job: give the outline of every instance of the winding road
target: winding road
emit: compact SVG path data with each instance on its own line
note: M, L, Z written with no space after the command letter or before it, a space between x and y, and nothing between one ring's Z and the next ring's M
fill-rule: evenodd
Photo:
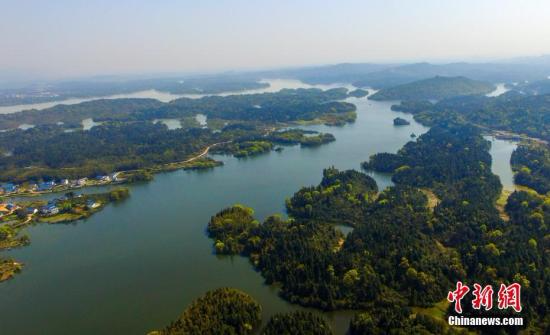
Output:
M203 152L202 152L198 155L188 159L182 162L183 163L188 163L200 158L206 156L211 148L216 146L224 144L230 143L233 141L224 141L226 142L221 142L215 143L206 147Z

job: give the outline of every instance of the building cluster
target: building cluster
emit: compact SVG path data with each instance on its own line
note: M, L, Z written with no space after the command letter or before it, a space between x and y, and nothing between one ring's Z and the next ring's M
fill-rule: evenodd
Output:
M11 214L19 208L16 204L9 202L11 203L0 203L0 218L1 218L6 215L10 215Z
M53 199L49 201L46 205L36 208L37 207L28 207L24 208L26 215L33 215L39 213L44 216L50 216L58 214L61 212L63 205L61 204L69 199L65 196L61 196L63 197ZM6 203L0 203L0 218L4 217L4 216L13 214L16 210L22 209L22 207L18 205L11 202ZM93 199L88 199L86 202L86 207L89 209L95 209L101 206L101 203ZM77 198L83 197L83 195L76 195Z
M25 214L28 215L32 215L38 213L39 211L37 208L31 207L24 208L17 204L10 202L6 203L0 203L0 218L4 217L5 216L14 214L17 210L23 209Z
M22 184L7 183L0 185L0 195L7 195L28 192L46 192L54 190L54 188L59 188L66 189L83 187L90 184L103 184L120 181L118 177L119 173L114 173L110 175L100 175L93 178L83 178L71 180L67 179L44 181L38 183Z
M69 199L65 196L51 200L44 206L40 208L40 213L45 216L49 216L59 214L61 210L60 204L68 200ZM88 199L86 202L86 207L89 209L94 209L100 207L101 203L93 199ZM83 195L76 195L77 198L83 197Z

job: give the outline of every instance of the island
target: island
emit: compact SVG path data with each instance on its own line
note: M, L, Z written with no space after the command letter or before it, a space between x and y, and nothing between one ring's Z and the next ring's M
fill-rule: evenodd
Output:
M249 295L244 292L231 288L220 288L206 293L205 295L192 302L179 318L162 330L158 331L152 331L147 335L167 335L190 334L251 334L259 327L261 320L261 307L259 303Z
M366 90L360 89L356 89L354 90L349 92L348 95L351 97L358 98L362 98L368 96L369 92Z
M394 118L393 123L394 126L403 126L410 125L410 122L407 120L399 117L395 117L397 118Z
M220 288L208 292L191 303L185 310L180 317L161 330L149 332L148 335L212 334L244 334L281 335L302 334L331 335L332 331L324 319L310 312L300 311L273 315L260 333L262 307L256 300L245 292L232 288Z

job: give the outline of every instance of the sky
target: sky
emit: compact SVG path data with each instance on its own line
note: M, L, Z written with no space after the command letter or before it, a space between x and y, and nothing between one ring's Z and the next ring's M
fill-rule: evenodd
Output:
M90 75L217 71L270 68L350 62L389 62L478 60L497 59L520 56L550 54L550 0L332 0L148 0L0 0L0 75L25 74L58 78Z

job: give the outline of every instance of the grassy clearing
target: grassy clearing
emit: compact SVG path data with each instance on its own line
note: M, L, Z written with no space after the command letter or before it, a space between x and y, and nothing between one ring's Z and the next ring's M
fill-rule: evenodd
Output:
M500 218L505 221L508 222L510 218L509 217L505 210L505 208L508 198L512 193L512 191L508 190L503 190L500 196L497 200L496 203L496 207L499 213Z
M420 191L426 195L428 199L428 208L432 211L433 211L435 207L439 204L440 200L434 192L429 189L423 188L421 188Z
M450 303L445 299L435 304L431 307L423 308L425 307L413 307L412 309L413 313L429 316L437 320L443 321L446 322L446 312L448 307Z

